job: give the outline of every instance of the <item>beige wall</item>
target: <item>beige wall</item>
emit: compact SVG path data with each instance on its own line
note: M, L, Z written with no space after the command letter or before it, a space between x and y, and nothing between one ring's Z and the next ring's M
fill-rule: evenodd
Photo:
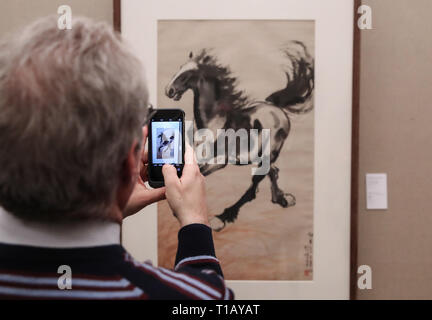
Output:
M432 0L363 0L362 3L371 6L373 11L373 30L361 30L360 132L360 160L358 230L358 265L365 264L372 266L373 276L373 290L357 290L357 296L361 299L404 299L425 298L432 299L432 122L432 18ZM365 174L369 172L384 172L388 174L389 208L386 212L365 210Z
M113 20L113 0L26 0L0 0L0 36L5 34L27 24L37 18L48 15L57 14L57 10L60 5L71 5L73 15L84 15L97 20L102 20L112 24Z

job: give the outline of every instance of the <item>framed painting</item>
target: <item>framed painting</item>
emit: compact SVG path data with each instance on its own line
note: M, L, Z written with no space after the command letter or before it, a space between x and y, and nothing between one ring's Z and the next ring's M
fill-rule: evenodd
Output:
M354 1L340 0L270 0L209 1L189 0L180 1L164 0L145 1L130 0L114 3L114 22L144 64L152 104L160 108L182 108L187 113L189 142L195 147L199 158L204 145L210 143L210 150L215 149L222 130L266 129L268 144L264 144L264 134L255 143L261 143L260 155L269 154L256 164L222 163L215 155L200 162L201 171L206 177L208 202L217 255L220 260L227 280L239 299L280 299L349 298L350 268L350 213L353 75L353 37ZM125 220L122 233L123 245L139 260L150 259L167 268L173 267L177 241L178 224L170 212L166 202L160 202ZM201 131L210 133L212 138L202 139ZM260 166L266 169L260 174L253 174ZM252 146L252 134L247 134L246 138Z

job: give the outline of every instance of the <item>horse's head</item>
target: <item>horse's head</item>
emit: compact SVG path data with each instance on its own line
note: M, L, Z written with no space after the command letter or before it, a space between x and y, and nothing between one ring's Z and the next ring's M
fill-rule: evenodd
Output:
M210 57L206 55L205 50L202 53L194 57L191 51L189 55L189 60L185 64L181 66L179 71L176 73L168 84L165 89L165 93L170 99L174 99L176 101L180 100L182 96L188 89L192 89L192 90L198 86L198 82L202 74L201 70L203 65L207 63Z

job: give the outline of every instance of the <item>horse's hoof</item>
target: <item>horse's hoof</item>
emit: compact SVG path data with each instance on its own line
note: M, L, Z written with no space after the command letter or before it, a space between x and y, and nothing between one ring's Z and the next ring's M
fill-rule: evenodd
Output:
M272 202L275 203L279 204L281 207L286 208L292 206L294 206L296 203L296 198L291 194L285 194L285 195L281 193L275 198L277 199L272 199Z
M275 200L272 200L272 203L278 204L282 207L284 208L288 207L288 201L283 197L281 197Z
M214 218L211 218L209 222L210 222L210 226L214 231L218 232L225 228L225 222L221 220L221 219L217 217L212 217Z
M288 207L288 201L285 197L284 193L281 191L277 192L272 197L272 203L279 204L280 206L284 208Z
M288 207L296 205L296 199L294 195L290 194L286 194L287 199L287 203Z

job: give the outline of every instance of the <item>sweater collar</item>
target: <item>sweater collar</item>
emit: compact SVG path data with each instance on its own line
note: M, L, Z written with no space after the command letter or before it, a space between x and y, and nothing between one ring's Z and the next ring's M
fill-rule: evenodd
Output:
M22 220L7 212L0 207L0 243L29 246L53 248L67 248L90 247L120 244L120 225L116 223L107 221L89 221L68 223L54 224L31 222Z

